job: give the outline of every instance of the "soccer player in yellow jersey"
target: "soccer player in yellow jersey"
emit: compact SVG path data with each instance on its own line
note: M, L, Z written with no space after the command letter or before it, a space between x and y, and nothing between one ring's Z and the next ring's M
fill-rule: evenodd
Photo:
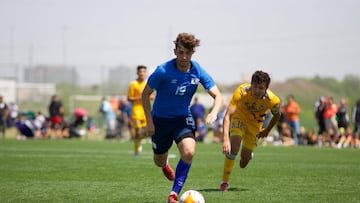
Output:
M228 189L230 176L234 166L236 157L241 148L241 154L240 167L245 168L253 156L253 150L257 147L257 138L262 138L267 136L272 128L278 122L280 115L280 99L272 91L268 89L271 80L267 72L257 71L252 75L251 84L245 83L237 87L233 94L230 102L227 108L223 123L223 132L224 140L223 144L224 162L223 178L220 185L220 190L225 191ZM268 125L264 129L263 126L265 116L270 110L272 114L272 117Z
M142 101L141 96L146 84L147 72L147 67L140 64L137 68L137 79L131 82L129 87L128 94L128 99L132 104L132 115L131 115L134 131L135 129L134 142L134 155L137 157L141 151L142 148L141 143L142 139L146 137L145 131L146 125L146 119L144 111L142 104Z

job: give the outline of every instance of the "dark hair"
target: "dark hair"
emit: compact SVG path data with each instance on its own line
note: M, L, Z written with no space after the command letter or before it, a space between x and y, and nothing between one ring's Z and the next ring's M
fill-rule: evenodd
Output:
M252 75L251 84L256 83L258 84L265 83L267 88L268 88L271 80L269 74L260 70L257 71Z
M192 51L194 51L195 47L200 46L200 40L195 38L196 37L192 34L186 33L179 33L175 41L174 40L175 46L175 48L178 48L179 43L180 44L186 48Z
M140 69L145 69L146 71L147 67L143 65L138 65L137 67L137 71L142 70Z

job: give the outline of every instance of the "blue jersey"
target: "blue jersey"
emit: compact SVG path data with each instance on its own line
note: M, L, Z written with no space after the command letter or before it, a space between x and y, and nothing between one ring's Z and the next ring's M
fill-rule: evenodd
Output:
M176 59L173 59L158 66L154 72L149 76L147 85L148 84L150 88L156 90L156 95L152 111L152 115L163 118L174 118L180 116L186 116L191 115L189 107L193 96L197 89L199 82L203 86L205 90L208 90L215 86L215 82L207 72L195 61L191 61L192 66L189 71L184 73L177 69L176 64Z

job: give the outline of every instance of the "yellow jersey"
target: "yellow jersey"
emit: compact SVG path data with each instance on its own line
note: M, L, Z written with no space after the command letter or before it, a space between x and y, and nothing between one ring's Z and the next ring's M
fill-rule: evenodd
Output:
M239 85L233 94L229 105L234 108L236 108L235 112L232 115L232 119L240 120L245 123L250 123L254 125L262 125L265 119L265 115L269 112L269 110L273 113L278 113L280 110L280 101L279 97L274 94L271 90L267 89L263 97L259 99L258 98L254 98L250 89L250 83L245 83L240 85Z
M146 85L146 81L144 81L140 82L136 80L131 82L129 88L128 93L128 97L141 97L141 95ZM146 119L144 111L141 100L137 100L132 102L132 119L137 120L144 120Z

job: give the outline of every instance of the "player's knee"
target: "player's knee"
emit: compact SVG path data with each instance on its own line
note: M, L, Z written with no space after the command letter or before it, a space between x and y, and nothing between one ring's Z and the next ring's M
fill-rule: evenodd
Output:
M191 163L193 158L195 154L195 151L193 150L188 150L184 152L183 151L181 159L186 162Z
M158 159L154 157L154 161L155 165L159 167L163 167L165 165L166 161L165 159L165 161L163 160Z
M186 161L187 162L191 162L194 156L194 153L187 153L182 156L182 160Z
M224 155L227 156L225 157L231 160L235 160L237 155L237 153L230 153L232 154L228 154Z
M166 164L158 161L154 161L155 165L159 167L162 167Z

